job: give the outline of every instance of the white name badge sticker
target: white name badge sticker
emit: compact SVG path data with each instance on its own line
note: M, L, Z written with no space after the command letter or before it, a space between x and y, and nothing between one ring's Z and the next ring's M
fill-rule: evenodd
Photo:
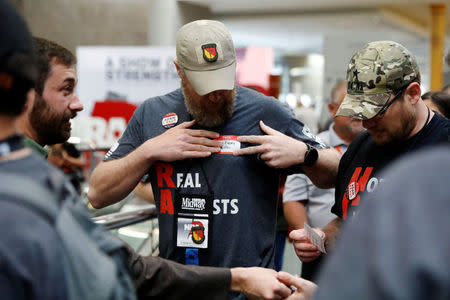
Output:
M233 152L241 147L241 143L237 140L238 136L236 135L222 135L218 138L214 140L217 140L222 142L222 144L221 151L216 154L233 154Z

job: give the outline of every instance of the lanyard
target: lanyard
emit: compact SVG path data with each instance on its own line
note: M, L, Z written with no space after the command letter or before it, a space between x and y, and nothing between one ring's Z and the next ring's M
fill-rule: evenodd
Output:
M184 180L180 183L175 192L176 202L176 206L175 229L176 243L177 247L185 247L185 249L178 248L176 252L184 251L185 260L185 264L190 265L199 265L200 259L200 250L207 250L210 245L210 241L212 226L212 207L213 193L203 165L203 159L200 163L200 168L206 183L208 189L205 195L199 195L197 199L204 199L204 205L202 208L202 213L206 213L205 215L201 216L194 213L188 209L182 213L180 212L181 198L186 196L191 199L192 195L186 195L182 196L181 190ZM193 162L194 161L190 160L186 172L187 175L193 166ZM189 232L186 231L185 227L191 225ZM187 178L187 176L183 176L183 178Z

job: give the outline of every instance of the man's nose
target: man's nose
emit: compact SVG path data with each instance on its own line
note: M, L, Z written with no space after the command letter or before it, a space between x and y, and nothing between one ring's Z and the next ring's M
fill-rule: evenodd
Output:
M217 90L218 91L214 91L208 94L208 98L211 102L216 103L220 102L223 97L223 91Z
M69 105L69 109L73 111L82 111L83 109L83 105L81 101L76 94L74 94Z

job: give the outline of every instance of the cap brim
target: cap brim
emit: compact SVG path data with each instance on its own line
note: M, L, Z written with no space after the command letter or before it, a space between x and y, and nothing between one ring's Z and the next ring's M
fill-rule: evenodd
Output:
M378 113L388 101L392 93L379 93L370 95L364 94L353 95L347 94L341 104L337 112L336 111L336 116L342 116L349 117L354 119L365 120L370 119L377 115Z
M215 70L205 71L195 71L184 69L184 71L192 87L193 87L197 94L204 95L217 90L232 90L235 85L236 68L236 64L234 61L232 64L223 68Z

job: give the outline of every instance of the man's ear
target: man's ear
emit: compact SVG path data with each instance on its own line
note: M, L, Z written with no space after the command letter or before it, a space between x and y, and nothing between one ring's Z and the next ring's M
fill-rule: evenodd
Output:
M328 103L328 108L330 113L333 118L334 118L334 117L336 113L337 109L335 105L331 103Z
M421 91L420 84L416 82L412 82L405 91L405 95L408 100L413 105L417 103L421 97Z
M177 61L175 59L173 62L177 70L177 73L181 80L182 77L182 74L180 66L179 66Z
M29 113L34 105L35 97L35 89L30 89L27 94L27 98L24 107L24 111L28 113Z

